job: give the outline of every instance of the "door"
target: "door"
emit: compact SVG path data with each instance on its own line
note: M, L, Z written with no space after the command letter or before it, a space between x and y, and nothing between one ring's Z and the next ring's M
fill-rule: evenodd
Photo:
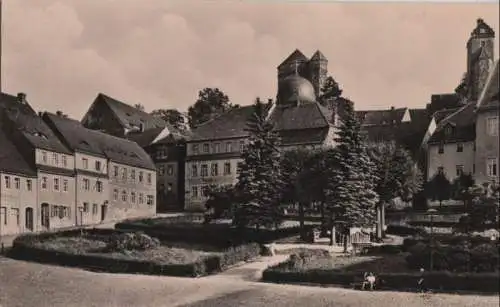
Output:
M107 205L101 205L101 222L105 220L107 212Z
M45 203L44 202L41 206L41 224L43 228L49 229L50 227L50 209L49 204Z
M32 231L34 230L33 223L33 208L29 207L25 209L25 228L28 230Z

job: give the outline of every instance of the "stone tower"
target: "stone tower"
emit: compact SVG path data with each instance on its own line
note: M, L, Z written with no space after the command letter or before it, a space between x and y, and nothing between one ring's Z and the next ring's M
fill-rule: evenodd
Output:
M317 50L310 59L308 63L308 71L309 73L308 78L311 82L314 88L316 97L321 97L321 90L327 77L328 71L327 67L328 65L328 61L326 57L318 50Z
M494 62L494 43L495 33L491 27L485 23L483 19L479 18L475 28L471 33L471 35L467 43L467 59L468 91L467 95L470 100L477 100L481 92L485 85L490 69Z

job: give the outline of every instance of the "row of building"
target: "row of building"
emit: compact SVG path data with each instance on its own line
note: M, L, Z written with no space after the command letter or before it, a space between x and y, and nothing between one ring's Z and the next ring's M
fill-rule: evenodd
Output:
M203 210L209 185L234 185L243 148L249 137L246 124L253 111L252 105L233 109L191 130L181 131L159 118L104 94L98 94L80 123L61 114L35 114L22 94L16 97L2 94L0 104L2 115L0 139L0 153L2 226L0 234L49 229L55 227L77 226L133 216L150 215L158 211ZM356 110L367 140L373 142L395 141L412 153L428 179L443 171L452 180L464 172L472 173L478 183L498 181L498 90L499 63L493 59L494 32L483 20L479 19L467 42L467 65L465 77L454 93L434 95L424 108L392 108L385 110ZM333 147L346 100L340 98L317 102L328 73L328 60L319 50L310 58L296 50L277 67L278 92L275 101L269 101L268 118L280 135L282 150L300 147Z

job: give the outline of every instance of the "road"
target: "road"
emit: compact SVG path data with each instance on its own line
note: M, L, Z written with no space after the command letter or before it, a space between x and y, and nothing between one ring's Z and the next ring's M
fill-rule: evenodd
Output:
M95 273L77 269L45 265L0 258L0 307L21 306L25 307L92 306L136 306L140 307L153 306L173 307L178 306L192 307L225 306L285 306L289 307L298 306L381 306L385 307L440 306L498 306L498 296L435 295L425 296L413 293L387 292L363 292L346 289L267 284L253 281L260 270L268 264L264 262L251 263L225 272L219 275L195 279L153 276Z

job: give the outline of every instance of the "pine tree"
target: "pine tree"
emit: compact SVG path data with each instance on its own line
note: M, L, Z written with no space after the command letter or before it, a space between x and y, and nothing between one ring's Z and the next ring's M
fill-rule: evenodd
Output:
M235 187L238 199L238 206L235 221L239 226L266 226L277 225L281 220L282 213L280 206L281 193L283 184L280 169L280 153L279 148L280 140L271 123L266 121L267 109L265 104L257 100L254 106L254 112L247 122L248 130L250 134L249 141L242 154L243 162L240 167L239 172L238 182Z
M338 146L334 149L329 151L328 156L328 163L331 168L328 178L328 185L326 193L326 206L331 222L342 222L344 225L344 230L346 234L348 229L355 226L365 226L370 224L374 221L375 205L378 200L378 195L374 192L375 180L374 167L367 153L360 134L360 125L356 118L352 102L345 105L345 115L339 128L337 140ZM344 241L345 249L348 242Z

